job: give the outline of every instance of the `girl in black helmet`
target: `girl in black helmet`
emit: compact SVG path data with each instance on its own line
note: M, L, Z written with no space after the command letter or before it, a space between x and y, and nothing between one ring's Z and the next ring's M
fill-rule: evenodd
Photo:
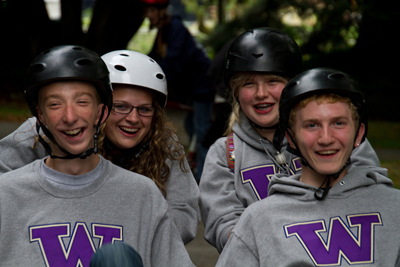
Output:
M225 75L226 85L231 88L232 110L226 138L221 138L211 147L207 155L206 162L200 185L200 197L203 220L205 227L205 238L221 252L228 239L230 233L243 211L251 204L268 196L268 187L271 177L278 173L289 175L301 172L301 162L300 157L286 151L287 141L284 134L279 127L279 102L281 93L287 82L302 70L302 58L300 50L295 41L285 33L273 28L257 28L243 33L235 39L229 48L226 56ZM379 160L371 148L372 157L364 159L371 165L379 165Z
M400 191L393 188L393 183L387 176L387 170L379 167L369 166L354 166L349 172L348 163L351 157L352 162L358 156L366 156L352 153L354 149L359 149L364 143L368 125L363 94L354 80L348 75L338 70L327 68L318 68L306 71L295 77L285 86L280 101L280 124L288 137L290 145L302 158L304 163L302 173L291 176L277 175L271 178L268 198L253 204L243 213L218 261L217 266L348 266L352 265L373 266L398 266L400 258L400 233L398 229L400 210L396 204L400 201Z
M144 266L193 266L172 218L168 210L168 204L155 184L146 177L119 167L97 154L100 124L102 124L111 110L112 94L107 66L97 54L83 47L67 45L49 49L38 56L29 67L27 82L26 99L44 134L52 141L48 148L49 156L35 161L16 170L3 174L0 180L1 225L0 230L0 266L88 266L94 252L104 244L118 242L125 242L136 250L142 258Z

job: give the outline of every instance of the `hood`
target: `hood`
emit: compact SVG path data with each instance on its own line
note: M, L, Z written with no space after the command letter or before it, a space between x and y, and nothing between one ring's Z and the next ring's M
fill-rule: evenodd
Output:
M264 151L263 145L270 151L276 151L276 150L270 141L260 136L252 126L249 121L245 115L241 110L240 113L240 124L236 122L235 123L233 127L233 131L236 135L250 146L254 147L256 149ZM286 149L287 141L285 137L281 143L281 147L280 152L286 151Z
M355 168L350 172L331 188L325 200L331 198L345 198L357 191L355 189L376 184L384 184L390 187L393 187L393 182L387 176L387 169L376 167L363 166ZM299 181L301 174L290 176L286 176L282 174L278 174L273 176L270 182L268 195L271 196L275 194L282 194L291 195L295 198L304 201L319 201L314 198L314 193L318 188Z

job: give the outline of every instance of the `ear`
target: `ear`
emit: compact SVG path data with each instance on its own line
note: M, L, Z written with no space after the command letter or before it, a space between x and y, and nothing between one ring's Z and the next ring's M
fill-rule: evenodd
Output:
M291 130L289 129L286 131L285 132L286 138L291 148L296 149L296 147L292 139L292 136L294 136Z
M40 109L38 105L36 108L36 113L37 111L39 121L44 125L45 125L43 117L43 114Z
M101 103L98 107L97 115L96 120L97 123L100 118L103 111L103 106L104 108L104 113L101 121L100 124L104 123L107 117L108 111L108 107L106 105L102 104Z
M356 147L360 146L362 139L363 135L364 137L365 129L365 125L362 123L361 123L356 137L354 147Z

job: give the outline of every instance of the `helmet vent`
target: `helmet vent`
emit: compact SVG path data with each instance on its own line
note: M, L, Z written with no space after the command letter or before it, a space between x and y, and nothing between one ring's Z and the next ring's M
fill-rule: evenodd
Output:
M156 62L154 60L150 58L149 61L153 62L154 63Z
M90 64L91 62L92 61L86 58L82 58L84 59L80 59L76 60L76 65L78 65L85 66Z
M42 63L37 63L39 64L35 64L31 66L31 71L35 73L36 73L40 72L44 70L46 66L46 64Z
M128 57L130 56L127 54L122 53L123 54L119 54L121 55L119 56Z
M127 71L127 70L124 66L120 65L115 65L114 68L120 71Z
M157 72L156 77L161 80L164 79L164 75L160 73L158 73Z
M82 47L74 47L71 49L76 50L83 50Z
M256 58L258 58L264 55L262 54L264 53L255 54L257 53L252 53L252 56Z

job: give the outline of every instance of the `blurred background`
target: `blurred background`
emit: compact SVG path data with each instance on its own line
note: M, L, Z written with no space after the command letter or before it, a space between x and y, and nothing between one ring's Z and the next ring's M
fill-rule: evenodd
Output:
M348 73L357 79L366 93L369 115L372 120L400 121L396 107L399 102L397 95L396 76L399 69L398 34L400 11L394 7L395 1L363 0L171 0L169 9L171 13L180 14L189 30L204 47L211 60L228 40L247 29L264 26L277 28L286 32L298 42L303 53L305 69L321 66L337 68ZM3 103L20 99L23 94L25 73L29 64L38 53L52 46L62 44L78 44L88 47L101 55L107 52L118 49L127 49L149 53L157 30L149 30L148 20L144 18L140 0L0 0L0 95Z

